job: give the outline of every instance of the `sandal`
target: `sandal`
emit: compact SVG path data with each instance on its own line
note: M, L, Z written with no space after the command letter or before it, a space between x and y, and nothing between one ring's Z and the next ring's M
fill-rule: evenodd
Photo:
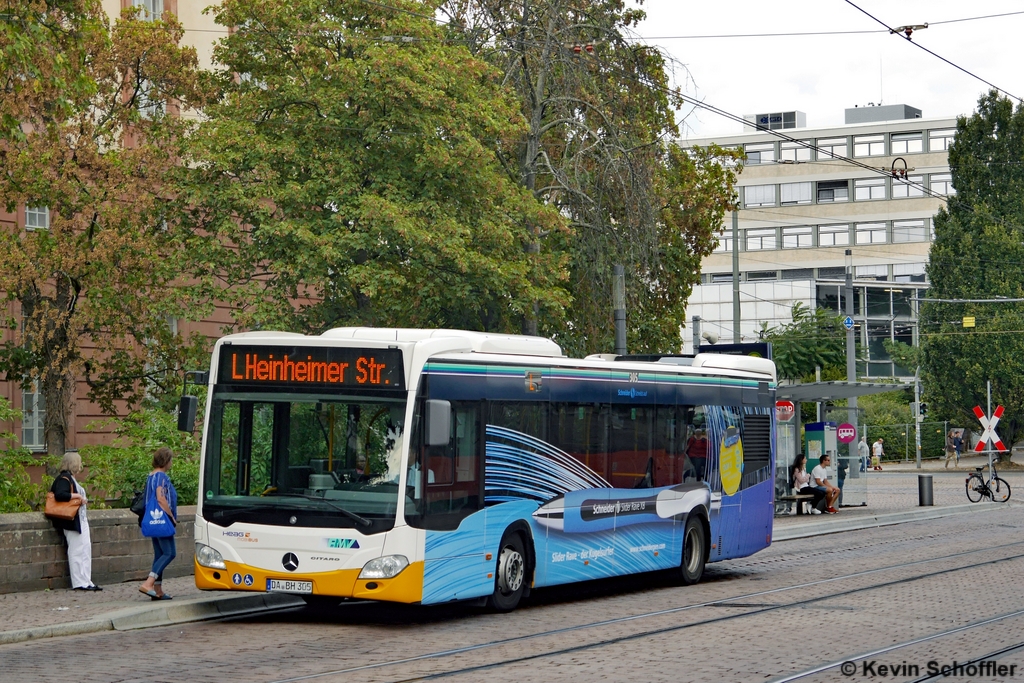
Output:
M161 598L156 594L155 590L149 589L151 590L146 590L140 587L139 592L150 597L153 600L157 600Z

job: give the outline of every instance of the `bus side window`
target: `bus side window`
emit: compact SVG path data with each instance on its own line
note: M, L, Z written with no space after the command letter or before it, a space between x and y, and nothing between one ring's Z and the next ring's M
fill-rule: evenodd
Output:
M460 521L483 506L481 479L482 453L482 432L480 416L480 404L475 402L453 402L451 439L447 445L430 447L414 442L413 447L419 449L420 457L410 470L408 485L412 486L416 513L409 523L416 527L437 530L456 529Z
M654 406L619 404L612 404L609 436L609 452L611 459L611 470L609 480L613 487L626 488L650 488L653 484L653 466L652 435L655 410Z

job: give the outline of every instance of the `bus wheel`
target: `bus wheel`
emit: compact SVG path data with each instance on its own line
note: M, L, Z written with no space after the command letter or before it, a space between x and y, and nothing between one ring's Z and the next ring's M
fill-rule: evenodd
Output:
M707 541L703 524L697 516L692 515L688 517L685 529L681 568L681 580L684 585L690 585L698 583L702 577L705 566L705 559L707 555Z
M497 611L504 612L511 611L517 607L525 591L527 570L525 549L521 535L517 533L507 533L502 539L499 549L496 566L494 591L488 601L488 606Z

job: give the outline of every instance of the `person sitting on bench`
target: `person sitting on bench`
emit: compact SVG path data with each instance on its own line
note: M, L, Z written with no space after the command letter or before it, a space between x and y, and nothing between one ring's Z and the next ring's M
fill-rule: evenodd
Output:
M826 453L821 456L819 463L812 471L811 475L814 487L822 491L826 498L826 507L825 511L831 514L836 514L837 512L834 505L838 498L840 492L838 488L829 482L827 469L830 463L830 456Z
M806 458L803 453L798 453L790 471L790 485L794 493L798 495L810 495L815 496L811 502L811 508L812 514L822 514L818 504L825 498L825 493L810 485L810 474L806 472ZM801 505L804 501L797 500L797 504Z

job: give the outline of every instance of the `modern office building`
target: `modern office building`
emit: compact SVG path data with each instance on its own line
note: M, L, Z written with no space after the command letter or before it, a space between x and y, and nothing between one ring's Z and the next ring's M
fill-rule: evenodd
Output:
M854 314L857 335L868 352L859 369L860 377L904 377L913 375L913 369L894 365L882 344L886 339L918 344L919 336L915 298L927 288L925 268L934 231L932 218L944 204L942 197L953 194L947 151L955 132L956 118L924 119L918 109L903 105L846 109L846 125L830 128L794 127L806 118L800 111L748 116L749 121L774 120L791 124L771 128L800 142L781 140L776 133L744 127L747 132L732 136L687 140L686 147L713 144L744 150L748 158L739 177L738 244L733 241L732 215L727 215L717 250L702 263L702 280L691 295L686 324L699 315L702 328L725 342L733 342L733 250L738 248L742 341L756 341L761 329L791 322L794 303L844 312L845 250L852 250L855 281ZM688 329L683 332L685 353L692 352L692 333ZM845 157L870 167L866 168L837 157ZM905 169L905 176L892 174Z

